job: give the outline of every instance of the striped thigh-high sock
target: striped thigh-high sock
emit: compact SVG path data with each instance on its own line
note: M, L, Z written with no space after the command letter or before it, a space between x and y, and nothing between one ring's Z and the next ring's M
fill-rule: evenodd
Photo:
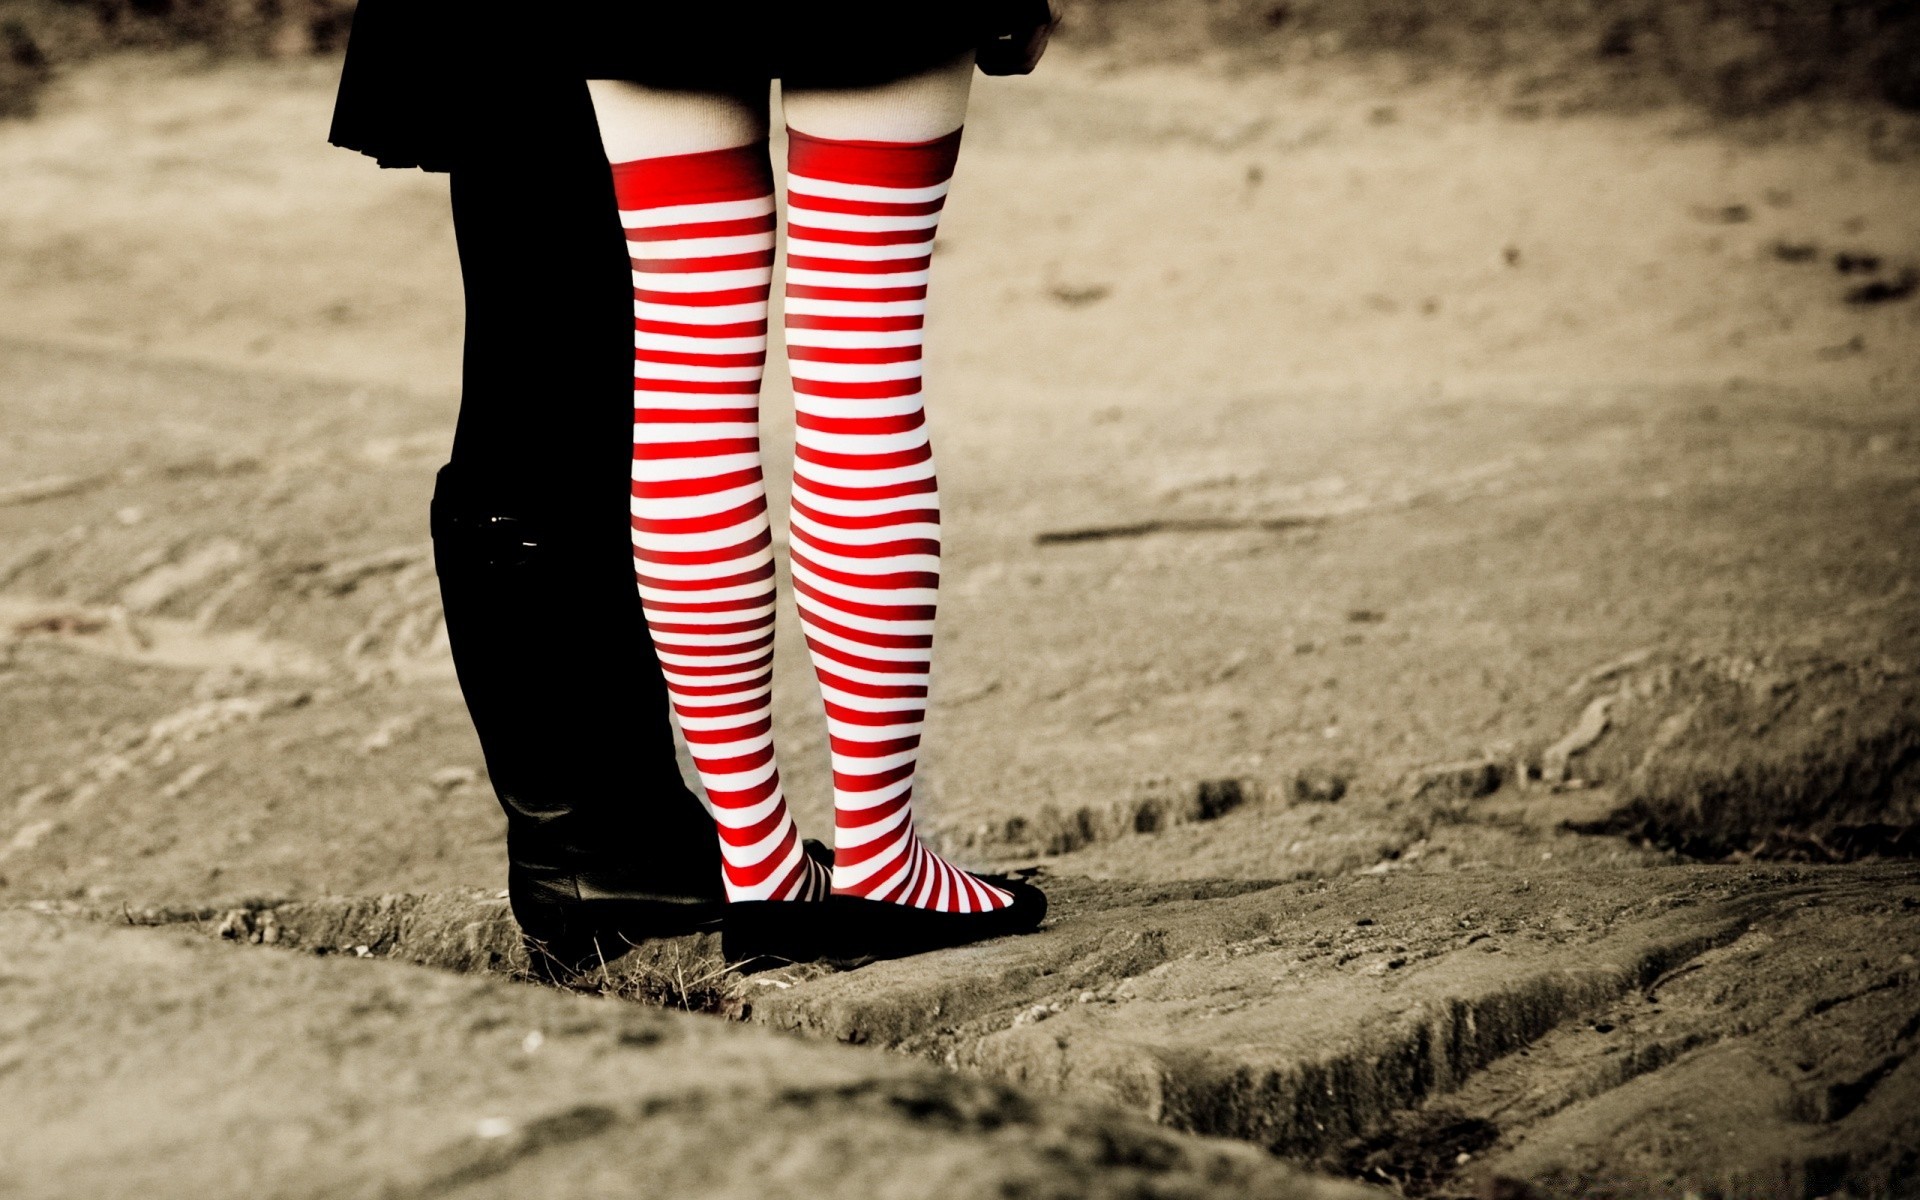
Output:
M731 901L825 898L827 871L806 854L783 796L771 738L771 694L775 582L758 434L758 397L765 358L775 221L771 168L764 142L722 150L617 163L611 167L633 269L635 345L632 510L633 549L639 592L677 721L688 743L721 839L726 892Z
M936 227L957 153L959 132L926 144L833 141L789 130L789 229L785 322L796 409L796 460L791 518L792 572L796 603L824 697L830 737L836 819L833 892L957 913L1006 908L1011 896L941 859L922 844L913 826L912 793L928 687L940 551L937 487L921 396L921 345L928 271Z

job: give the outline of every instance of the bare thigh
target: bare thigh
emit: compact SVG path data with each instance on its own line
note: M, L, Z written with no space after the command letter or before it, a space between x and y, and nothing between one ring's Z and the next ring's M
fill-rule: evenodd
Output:
M742 85L730 90L702 91L662 89L620 80L588 80L588 86L608 161L617 163L646 158L713 151L764 141L768 137L770 84Z
M758 84L708 91L655 88L620 80L589 80L588 84L607 157L612 162L717 150L766 140L770 122L768 85ZM877 86L853 88L782 86L781 99L784 121L801 132L826 139L913 142L936 139L963 126L973 71L973 54L969 52L931 70Z
M786 125L801 132L825 139L900 142L928 141L952 132L964 124L974 66L974 54L970 51L931 70L882 85L857 88L782 87L782 107Z

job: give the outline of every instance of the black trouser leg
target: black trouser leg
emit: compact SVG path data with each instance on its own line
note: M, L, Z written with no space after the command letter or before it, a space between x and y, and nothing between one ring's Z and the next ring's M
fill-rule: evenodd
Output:
M435 552L455 666L509 827L510 880L522 926L552 926L569 903L621 891L718 899L723 885L713 824L676 769L666 694L634 586L628 524L632 367L631 282L610 179L584 83L533 84L518 111L530 136L503 134L497 157L452 172L452 205L467 300L463 394L451 459L438 478L432 510Z

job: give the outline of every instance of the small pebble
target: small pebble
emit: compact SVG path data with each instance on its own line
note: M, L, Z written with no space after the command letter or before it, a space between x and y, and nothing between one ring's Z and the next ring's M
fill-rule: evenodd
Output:
M465 766L448 766L435 770L429 777L429 781L433 787L442 791L448 791L472 783L477 777L477 773L473 768Z

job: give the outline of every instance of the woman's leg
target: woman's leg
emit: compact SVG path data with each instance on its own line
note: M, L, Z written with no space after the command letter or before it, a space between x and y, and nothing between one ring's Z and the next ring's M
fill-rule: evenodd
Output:
M927 695L939 569L939 505L921 395L921 340L933 238L954 164L972 68L971 54L932 72L882 87L854 90L782 88L789 140L789 233L785 319L798 426L790 538L796 603L825 699L833 767L836 826L834 892L945 912L980 912L1006 908L1013 897L945 862L922 845L914 829L911 800Z
M771 692L775 582L758 435L758 397L765 358L775 219L767 144L767 85L717 93L668 92L598 80L590 84L610 163L632 267L634 330L633 554L639 593L678 722L691 749L719 834L729 900L796 900L825 896L826 872L805 852L783 797L771 742Z
M515 115L543 135L513 154L460 161L451 173L452 211L465 287L466 335L461 402L450 462L440 471L431 508L434 549L454 663L507 824L510 890L516 914L529 935L560 946L583 930L580 877L591 876L600 894L624 889L691 899L720 898L719 859L707 813L681 782L658 664L639 620L624 513L630 455L630 336L622 312L630 289L624 243L585 85L541 78L525 81ZM592 656L573 652L573 638L596 647Z

